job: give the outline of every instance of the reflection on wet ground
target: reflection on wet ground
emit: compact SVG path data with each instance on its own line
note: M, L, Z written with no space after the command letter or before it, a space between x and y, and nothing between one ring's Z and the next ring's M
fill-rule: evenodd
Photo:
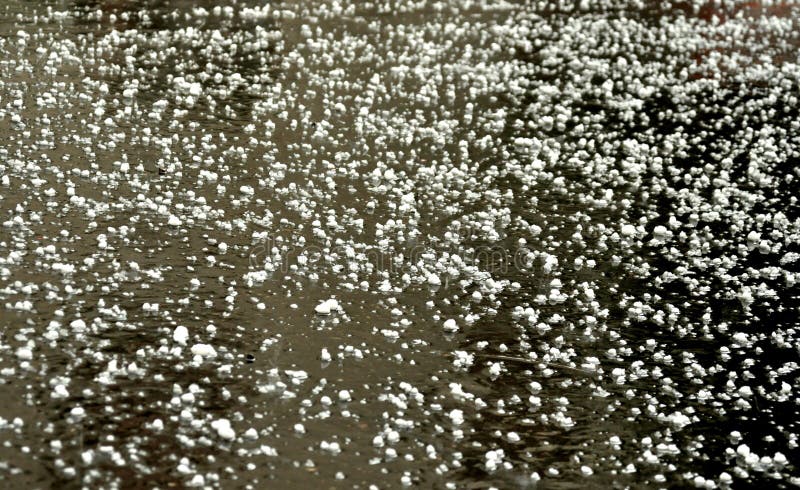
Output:
M471 488L780 487L798 484L797 409L798 140L797 9L788 3L662 4L582 2L417 2L93 1L36 3L6 0L0 6L0 380L5 396L0 411L0 476L6 487L190 487Z

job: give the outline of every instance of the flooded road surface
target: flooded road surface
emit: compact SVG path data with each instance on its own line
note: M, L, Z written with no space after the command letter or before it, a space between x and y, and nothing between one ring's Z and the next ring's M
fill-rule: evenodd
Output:
M0 6L0 485L4 488L688 488L786 488L800 484L798 440L800 208L799 9L786 2L335 1L178 0L45 2L2 0Z

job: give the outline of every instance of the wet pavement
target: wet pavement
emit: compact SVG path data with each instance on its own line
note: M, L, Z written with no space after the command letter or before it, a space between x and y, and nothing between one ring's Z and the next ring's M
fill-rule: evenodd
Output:
M1 0L0 10L0 486L18 488L783 488L800 485L798 440L800 208L799 8L785 2L683 2L295 1L261 3L250 0L37 2Z

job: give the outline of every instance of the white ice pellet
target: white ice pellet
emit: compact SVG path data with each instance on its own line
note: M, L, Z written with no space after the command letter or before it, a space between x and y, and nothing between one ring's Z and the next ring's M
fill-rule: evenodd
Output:
M443 329L447 332L457 332L459 329L458 325L455 319L447 319L443 324Z
M188 329L184 326L177 326L173 332L173 340L177 343L182 345L186 345L189 335ZM192 352L196 354L193 347Z
M69 393L67 390L66 386L62 384L59 384L55 386L55 387L52 394L53 398L57 398L62 399L69 397Z
M458 409L453 409L453 410L449 412L449 417L454 425L459 425L463 423L464 422L464 418L463 411Z
M73 320L70 324L70 328L76 332L84 332L86 329L86 324L84 320L82 319L75 319L77 320Z
M217 353L213 346L206 344L196 344L191 347L191 353L197 356L201 356L205 358L213 358L217 356Z
M34 357L33 356L32 350L28 347L21 347L17 349L16 353L17 357L21 360L30 360Z
M328 315L332 312L338 311L340 310L340 306L339 302L335 299L329 299L319 304L315 307L315 312L320 315Z
M192 478L187 484L187 486L194 488L199 488L204 487L206 483L205 480L204 476L200 474L195 474Z
M216 432L219 437L226 440L231 440L235 439L235 432L233 429L229 420L224 418L219 419L215 420L211 423L211 426Z
M322 441L320 444L320 448L324 451L328 452L332 454L339 454L341 451L341 445L337 442L332 442Z

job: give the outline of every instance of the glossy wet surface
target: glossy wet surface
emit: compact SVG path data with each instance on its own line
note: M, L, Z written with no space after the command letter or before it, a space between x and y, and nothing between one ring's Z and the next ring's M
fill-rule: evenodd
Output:
M181 1L27 2L0 2L0 441L0 480L5 488L248 488L626 488L779 488L799 484L797 290L800 231L798 204L798 9L787 3L734 2L727 6L520 2L328 2Z

